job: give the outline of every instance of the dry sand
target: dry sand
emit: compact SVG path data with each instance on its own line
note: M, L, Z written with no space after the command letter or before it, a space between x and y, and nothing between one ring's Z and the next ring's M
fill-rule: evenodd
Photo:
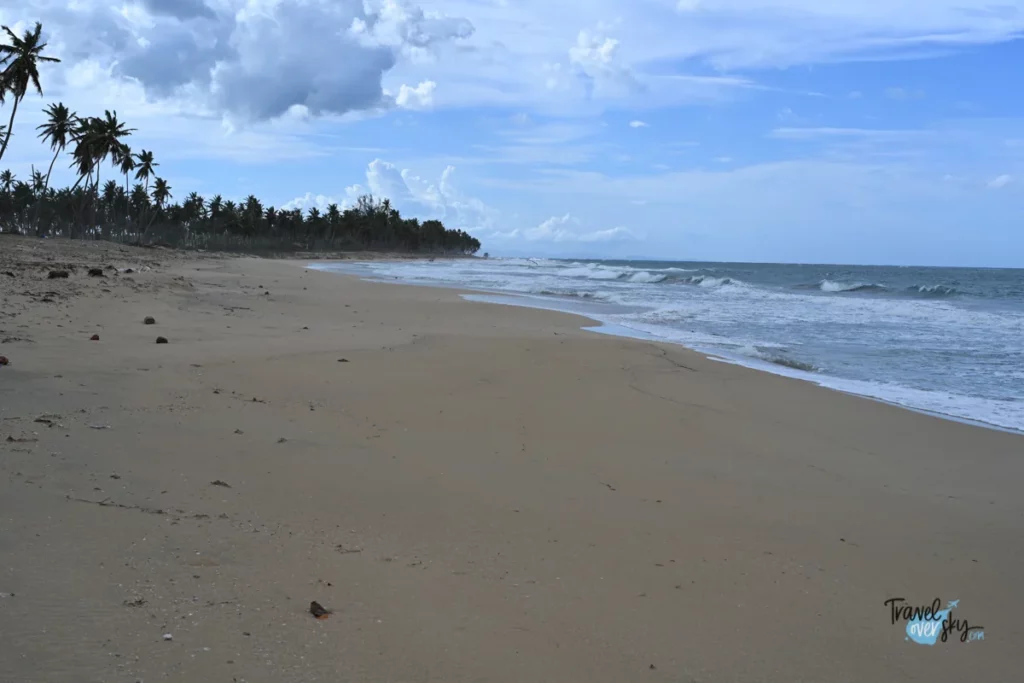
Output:
M1022 588L1024 437L938 419L704 358L686 349L583 332L586 319L556 313L466 302L455 291L372 283L276 261L188 256L168 251L0 238L0 351L11 363L0 369L0 681L458 682L1011 681L1024 669ZM909 643L883 603L892 596L918 604L960 599L955 616L984 627L984 642ZM109 264L144 271L90 279L84 269ZM55 263L78 265L67 280L46 280ZM309 616L311 599L334 611L326 621Z

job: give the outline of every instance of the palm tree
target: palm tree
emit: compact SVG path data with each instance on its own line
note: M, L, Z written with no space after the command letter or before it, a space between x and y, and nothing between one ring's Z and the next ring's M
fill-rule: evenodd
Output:
M69 110L63 103L51 104L45 111L48 116L48 122L36 127L41 131L38 137L42 138L44 142L48 142L54 153L46 175L43 190L44 195L48 188L53 167L59 155L66 147L73 134L77 119L77 115ZM41 204L36 207L34 222L38 229L38 212Z
M34 193L41 198L45 191L45 179L41 172L36 170L33 164L31 175L31 186Z
M167 182L167 181L162 178L156 177L154 181L153 200L158 208L162 208L167 199L171 198L171 188Z
M72 188L73 192L85 179L89 178L85 185L87 189L91 184L91 175L96 162L97 150L97 141L99 136L98 121L95 117L77 118L74 124L71 135L71 139L75 144L72 154L72 165L78 173L78 180Z
M124 174L125 178L125 195L127 196L129 192L129 174L136 166L133 154L128 146L124 145L118 152L118 157L115 161L118 165L120 172ZM130 222L130 203L126 209L126 223Z
M20 39L8 26L2 26L2 30L6 32L11 44L0 44L0 65L6 65L0 76L0 103L8 92L14 97L13 107L0 153L0 160L6 151L13 129L13 125L19 104L26 94L30 83L42 97L43 92L39 81L38 62L59 62L59 59L41 55L46 43L40 43L42 24L37 21L33 31L26 30Z
M49 143L51 148L54 152L46 177L46 186L48 187L50 178L54 164L60 154L66 147L72 136L77 119L77 115L69 110L63 103L50 104L45 112L48 116L48 122L36 127L41 131L38 137L42 138L45 143Z
M0 187L2 187L4 193L10 193L16 179L14 174L8 169L7 169L0 173Z
M154 162L153 151L148 151L143 149L141 152L135 155L136 165L136 169L135 180L144 180L146 190L148 191L150 177L155 175L155 167L160 165Z
M90 148L96 173L94 187L98 187L100 164L109 157L118 165L125 156L130 156L130 151L127 145L120 138L130 136L135 129L127 129L117 118L116 111L106 110L104 118L93 118L92 141Z
M137 207L140 216L148 206L149 202L149 197L144 187L141 183L137 183L133 186L129 196L130 205Z

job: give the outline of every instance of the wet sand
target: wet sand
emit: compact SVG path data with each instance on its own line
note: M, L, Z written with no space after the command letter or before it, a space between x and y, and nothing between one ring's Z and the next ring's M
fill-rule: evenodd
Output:
M0 681L92 682L97 681L687 681L1010 681L1024 668L1020 553L1024 545L1024 437L944 420L708 359L686 349L582 331L587 319L559 313L463 301L456 291L363 282L353 277L305 270L299 263L0 238L0 353L11 361L0 369ZM884 602L894 596L919 606L959 599L954 617L985 628L983 642L909 643ZM85 267L109 265L137 272L90 279ZM308 614L311 599L334 612L322 621ZM75 265L67 280L47 280L48 269Z

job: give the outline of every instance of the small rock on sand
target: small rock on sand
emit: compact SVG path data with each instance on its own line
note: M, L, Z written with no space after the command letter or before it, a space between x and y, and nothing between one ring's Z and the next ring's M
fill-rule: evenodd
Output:
M316 601L311 601L309 611L311 615L318 619L326 619L331 613L331 611L326 609Z
M9 365L9 359L5 356L0 356L0 366L4 366Z
M91 277L105 277L105 274L102 268L90 268L87 274Z
M91 342L92 341L99 341L100 339L99 335L97 334L95 334L90 337Z
M156 338L156 343L159 344L165 344L169 343L167 338L161 336Z
M65 279L69 277L68 271L64 270L55 270L48 273L48 279Z
M144 318L144 324L146 325L150 325L155 324L156 320L152 316L148 316Z

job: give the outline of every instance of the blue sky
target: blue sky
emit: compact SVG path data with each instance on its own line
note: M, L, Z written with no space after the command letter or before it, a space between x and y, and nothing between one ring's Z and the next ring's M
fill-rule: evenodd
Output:
M563 0L442 0L420 3L379 0L143 0L134 2L27 0L0 10L0 21L19 30L40 19L54 54L65 61L44 71L45 97L29 96L16 124L14 141L3 163L22 177L50 160L33 134L45 103L61 100L83 115L112 109L137 130L130 144L153 150L178 199L191 191L240 199L251 193L276 206L342 205L364 191L389 196L404 213L442 220L477 235L491 254L819 262L1024 266L1024 99L1018 65L1024 63L1024 0Z

